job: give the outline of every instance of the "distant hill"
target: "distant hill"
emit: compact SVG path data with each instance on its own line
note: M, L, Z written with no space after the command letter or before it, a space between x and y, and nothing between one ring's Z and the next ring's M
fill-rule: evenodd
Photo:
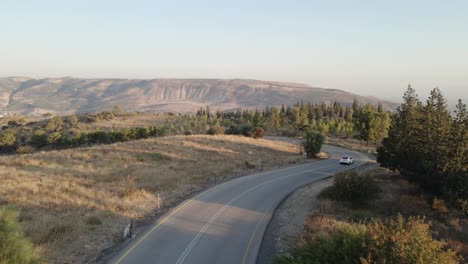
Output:
M387 109L392 109L397 105L387 101L383 101L373 97L365 97L340 90L317 88L301 84L237 79L228 80L214 79L103 79L57 78L36 79L24 77L0 78L0 115L16 114L29 115L37 115L47 112L58 114L67 114L110 110L115 104L128 111L167 111L186 112L195 111L199 108L208 105L213 109L227 110L239 108L263 108L267 106L282 105L291 105L298 101L311 102L329 102L338 101L345 105L351 104L355 97L362 103L382 104Z

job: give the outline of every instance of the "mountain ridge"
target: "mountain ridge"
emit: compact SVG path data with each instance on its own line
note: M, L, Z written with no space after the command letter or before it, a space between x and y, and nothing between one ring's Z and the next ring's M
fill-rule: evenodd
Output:
M208 105L214 109L225 110L230 110L238 108L263 108L267 106L291 105L299 101L310 102L314 103L323 101L329 103L336 101L349 106L355 98L362 103L370 103L375 105L380 102L387 110L393 110L397 104L369 96L362 96L338 89L320 88L298 83L254 80L248 79L175 79L169 78L147 79L93 78L82 78L64 77L39 79L19 76L0 78L0 114L5 115L19 114L24 115L39 115L46 112L57 114L67 114L102 111L111 109L115 105L119 105L124 109L130 111L160 111L191 112Z

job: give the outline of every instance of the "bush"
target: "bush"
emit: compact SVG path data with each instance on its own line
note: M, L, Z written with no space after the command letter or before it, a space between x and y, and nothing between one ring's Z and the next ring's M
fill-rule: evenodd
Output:
M355 207L361 207L366 205L373 200L377 199L382 191L378 183L372 175L367 173L359 174L355 172L346 172L336 175L335 177L333 185L327 188L321 192L320 197L323 198L328 198L340 201L349 202Z
M254 128L250 133L252 138L256 138L255 139L259 138L263 138L265 133L264 130L265 129L259 128Z
M0 133L0 146L4 146L8 147L12 146L16 144L16 136L17 132L15 129L11 128L7 128Z
M207 134L210 135L217 135L224 134L224 128L220 126L212 126L208 129Z
M191 135L192 135L192 131L190 129L186 129L185 131L184 129L184 135L188 136Z
M53 117L53 118L49 120L45 127L46 130L51 132L55 132L59 131L63 129L63 123L64 123L62 118L60 117Z
M373 213L369 211L365 210L356 210L354 211L353 211L349 219L350 221L358 223L365 223L371 221L373 218Z
M54 132L50 134L47 139L47 143L53 145L51 144L55 144L59 143L60 140L62 136L59 132Z
M33 246L31 242L25 238L20 225L18 222L18 212L12 208L3 206L4 207L0 207L0 263L5 264L15 264L20 263L22 264L37 263L41 262L33 254Z
M45 131L41 130L36 130L32 133L34 134L31 136L30 144L37 147L41 147L47 145L47 139L48 139L46 134Z
M35 150L30 146L20 146L16 149L16 153L19 154L29 154L33 152Z
M317 236L293 248L288 256L281 256L277 258L275 262L279 264L300 263L360 263L364 264L373 263L423 263L434 264L443 263L447 264L458 263L459 259L453 251L445 250L446 243L432 239L429 228L431 224L425 222L423 218L409 218L406 222L400 214L396 219L392 219L385 222L374 220L366 224L352 223L354 224L344 224L337 226L336 230L329 236Z
M324 142L324 136L319 132L311 130L310 130L305 133L304 138L305 139L303 143L304 144L304 148L309 158L313 157L320 152L322 146Z
M243 135L249 137L251 136L251 133L253 129L251 125L244 125L240 126L230 126L227 130L226 128L225 134L230 135Z
M73 128L77 126L78 122L78 117L75 115L70 115L68 116L67 116L66 120L70 127Z

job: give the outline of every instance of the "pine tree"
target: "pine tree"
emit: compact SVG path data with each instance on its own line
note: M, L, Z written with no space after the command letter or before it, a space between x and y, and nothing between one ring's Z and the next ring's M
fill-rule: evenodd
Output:
M452 172L466 170L468 167L468 115L466 106L459 98L457 106L456 104L455 116L453 120L453 126L451 127L450 140L450 149L453 154L452 158L450 159L451 163L448 170Z
M394 170L400 170L403 174L408 173L409 175L412 170L418 170L414 166L421 158L421 154L418 154L418 149L420 145L416 136L421 127L420 123L421 104L415 91L409 84L408 87L403 96L403 102L397 109L397 111L392 118L392 121L388 133L388 137L383 140L382 146L378 148L378 156L377 161L384 167Z
M268 122L268 127L272 129L276 129L280 128L281 124L280 117L280 111L275 107L271 107L270 110L270 115L269 113L267 124Z

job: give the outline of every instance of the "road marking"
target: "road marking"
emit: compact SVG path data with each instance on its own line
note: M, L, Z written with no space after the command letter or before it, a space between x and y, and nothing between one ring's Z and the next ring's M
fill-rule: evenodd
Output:
M263 220L267 215L265 211L264 214L259 220L257 223L253 233L252 234L250 238L246 248L244 252L243 258L241 264L245 264L246 260L250 250L250 248L254 239L255 238L261 223L262 223ZM330 173L314 172L316 173L329 176L333 175L335 174ZM308 184L313 184L323 180L327 178L321 178L323 179L316 180ZM273 205L276 203L273 203L272 206L273 208Z
M211 191L224 185L231 183L236 180L226 182L219 185L214 186L211 188L201 193L194 197L189 199L173 211L166 216L160 221L150 230L142 237L130 248L114 263L119 264L137 247L153 232L163 224L171 217L178 212L184 208L194 200L201 196L206 194ZM310 163L307 164L280 169L268 172L264 172L256 175L260 175L267 174L273 172L280 172L284 170L295 168L301 168L310 165L314 165L318 163ZM283 176L280 178L295 176L296 175L313 171L319 169L330 167L331 166L319 167L315 168L309 170L294 174ZM243 179L243 177L240 177L239 180ZM319 173L321 172L316 172Z
M241 197L247 193L253 190L272 182L280 180L284 178L286 176L281 176L283 177L276 178L255 186L243 192L232 199L226 204L216 212L216 214L212 216L212 217L203 227L192 240L176 262L176 264L182 264L186 257L190 252L192 248L193 248L200 238L201 236L216 219L219 215L223 213L226 209L229 206Z
M243 255L242 264L245 264L245 262L247 258L251 245L257 232L259 227L260 227L260 223L262 222L266 215L266 213L264 213L264 214L261 218L257 223L256 225L253 233L249 240L249 241Z
M137 242L123 255L114 263L116 264L120 264L127 256L153 232L171 217L178 212L188 205L191 202L201 196L207 193L215 188L222 186L230 182L225 182L225 183L215 186L211 188L188 200L173 211L165 217L156 225L149 231Z
M314 169L288 175L281 176L277 178L264 182L253 187L241 193L232 199L226 204L216 212L216 213L203 227L192 240L177 260L176 264L182 264L185 259L197 242L198 242L202 235L208 228L217 218L220 215L233 203L240 198L253 190L273 182L281 180L285 178L294 176L302 174L313 171L317 169L321 169L330 167L332 166L325 166ZM321 174L330 175L327 173L316 172Z

